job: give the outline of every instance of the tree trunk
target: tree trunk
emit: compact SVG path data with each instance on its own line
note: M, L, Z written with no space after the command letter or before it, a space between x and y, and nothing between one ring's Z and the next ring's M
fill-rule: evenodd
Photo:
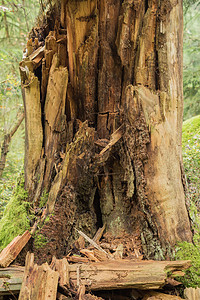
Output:
M41 27L32 30L28 46L33 51L45 40L44 57L31 56L24 59L20 65L26 119L26 137L25 170L26 187L35 210L39 206L42 193L49 192L46 207L50 215L49 221L43 226L41 233L47 238L46 255L63 256L77 235L77 228L92 237L98 228L106 223L106 231L122 240L125 235L130 239L140 240L145 257L161 259L170 254L172 248L176 242L185 240L191 242L192 236L185 201L181 170L181 131L183 104L182 89L182 0L139 0L135 1L93 0L76 1L72 0L63 0L54 3Z
M3 19L5 30L6 37L9 41L10 37L9 30L8 26L7 15L5 10L3 14ZM5 1L3 0L2 1L2 5L4 6L5 5Z

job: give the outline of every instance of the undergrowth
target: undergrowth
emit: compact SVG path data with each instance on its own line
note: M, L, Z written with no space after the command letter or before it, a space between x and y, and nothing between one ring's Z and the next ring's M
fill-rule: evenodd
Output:
M187 270L185 272L185 276L178 279L184 284L185 287L194 287L192 288L200 287L200 249L199 247L200 243L198 246L187 242L181 242L183 243L179 243L177 248L176 259L181 260L191 260L191 267Z
M16 186L12 196L9 202L6 207L2 218L0 221L0 250L1 250L9 244L13 239L15 237L24 233L24 231L30 228L30 222L31 216L29 215L29 211L30 203L26 201L28 196L28 194L26 190L25 192L24 185L24 175L21 175Z
M187 189L187 200L190 205L189 211L193 229L194 233L193 244L185 242L178 243L176 251L176 259L187 260L191 260L191 266L186 272L185 276L178 279L187 287L200 287L200 176L199 178L200 170L200 115L187 120L183 124L183 135L182 139L183 145L183 159L186 177L188 186Z

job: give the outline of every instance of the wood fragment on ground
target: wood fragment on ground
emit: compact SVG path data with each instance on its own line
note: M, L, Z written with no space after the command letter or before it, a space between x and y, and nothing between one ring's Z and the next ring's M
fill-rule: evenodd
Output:
M96 258L100 261L107 261L108 259L107 255L103 252L98 250L99 249L94 249L93 251Z
M69 280L69 266L68 262L66 258L60 259L56 259L54 256L53 258L50 267L59 273L59 283L58 281L59 287L57 297L57 299L62 300L64 300L69 299L65 297L70 295L68 290L70 285ZM64 290L64 295L63 293ZM59 291L60 289L60 293Z
M112 256L110 255L103 249L94 241L90 238L84 233L81 231L76 229L77 232L87 240L85 241L87 241L93 246L100 251L104 252L107 256L108 254L108 257L112 258Z
M67 258L68 262L79 263L88 263L89 261L89 259L85 257L83 257L76 255L72 255L74 256L68 256Z
M184 291L184 295L185 299L190 300L199 300L200 298L200 288L195 288L189 287L191 288L186 288Z
M174 295L171 295L158 292L153 291L149 291L143 298L142 300L181 300L182 298L178 296Z
M81 252L80 253L84 254L85 256L89 258L89 260L97 262L99 262L98 258L96 258L93 251L87 249L83 249L79 251Z
M26 257L26 262L23 280L21 289L19 297L19 300L28 300L32 299L37 300L45 300L47 299L52 300L56 300L57 291L59 274L58 272L51 269L47 263L43 264L44 265L39 266L36 264L34 264L34 254L32 254L28 253Z
M7 246L8 247L4 248L0 254L0 267L8 267L11 263L18 255L27 243L30 240L31 236L30 232L27 230L22 236L18 236L13 239Z
M167 278L166 283L167 284L168 284L175 287L176 286L183 284L182 283L172 278Z
M94 237L93 236L93 241L97 243L99 242L102 236L106 226L106 224L104 224L103 227L99 228L96 233Z

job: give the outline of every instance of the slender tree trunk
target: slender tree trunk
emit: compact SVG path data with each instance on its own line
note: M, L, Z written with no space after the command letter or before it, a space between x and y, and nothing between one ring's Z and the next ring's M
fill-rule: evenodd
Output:
M28 17L26 11L25 0L22 0L22 7L24 14L24 19L25 17L27 31L29 32L30 28L29 30Z
M48 241L46 248L49 255L63 256L67 248L77 235L75 228L80 229L91 237L99 227L106 223L106 229L114 238L127 236L131 239L140 240L146 257L162 259L179 240L191 241L192 237L185 202L181 170L181 131L183 104L182 89L182 0L140 0L136 1L96 0L79 1L69 0L62 0L60 4L54 3L53 13L41 30L45 40L44 58L39 68L33 58L26 58L21 64L21 69L26 119L26 154L25 165L26 187L29 191L30 199L35 207L39 206L41 194L45 189L49 194L46 206L51 215L49 223L45 224L42 231ZM32 35L33 47L36 36ZM24 71L28 66L29 72Z
M16 132L24 119L24 113L18 117L18 118L14 126L13 127L8 133L4 135L4 138L1 149L0 166L0 177L1 179L5 166L6 162L6 158L9 151L9 147L11 140L13 136Z
M9 30L8 26L7 17L6 11L4 11L3 16L4 25L5 29L6 37L8 39L10 39ZM2 4L4 7L5 3L4 0L2 0Z

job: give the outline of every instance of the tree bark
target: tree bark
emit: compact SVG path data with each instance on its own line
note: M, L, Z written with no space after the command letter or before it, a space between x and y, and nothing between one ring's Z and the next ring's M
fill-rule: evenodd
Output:
M75 229L80 229L88 235L93 236L97 229L106 223L106 231L111 233L114 238L128 234L132 238L140 239L145 257L162 259L171 253L171 249L177 241L185 240L191 242L192 237L181 177L181 131L183 104L182 87L182 0L140 0L136 1L92 0L85 1L64 0L53 2L54 7L39 30L45 41L44 57L39 67L29 56L21 64L22 84L26 118L26 152L25 167L26 187L29 192L30 200L36 208L39 204L43 190L49 193L46 205L51 215L49 222L44 225L41 232L46 236L49 255L63 256L78 233ZM32 50L35 46L36 31L32 30L31 36Z

